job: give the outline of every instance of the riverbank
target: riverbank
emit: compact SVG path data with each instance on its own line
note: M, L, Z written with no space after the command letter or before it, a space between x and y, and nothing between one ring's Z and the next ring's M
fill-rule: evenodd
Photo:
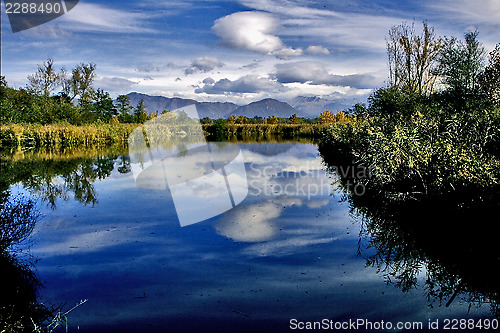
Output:
M0 147L4 148L27 147L90 147L109 146L119 144L126 144L130 133L139 125L135 124L90 124L86 125L54 124L47 125L31 124L9 124L0 126Z
M58 124L43 125L35 124L9 124L0 126L0 148L12 149L31 147L38 148L58 148L62 147L81 148L121 146L127 147L129 136L133 130L143 124L119 124L94 124L82 125ZM213 141L224 141L257 139L319 139L323 131L329 125L321 124L215 124L203 124L203 130L207 139Z
M331 126L325 130L321 139L320 150L325 160L341 167L362 167L365 172L343 180L353 185L371 192L390 201L418 200L431 197L462 196L466 198L471 192L492 193L500 190L500 116L499 109L494 107L483 107L460 112L444 109L438 101L418 97L403 106L395 105L400 109L392 113L386 108L377 113L375 97L367 109L361 110L347 122Z

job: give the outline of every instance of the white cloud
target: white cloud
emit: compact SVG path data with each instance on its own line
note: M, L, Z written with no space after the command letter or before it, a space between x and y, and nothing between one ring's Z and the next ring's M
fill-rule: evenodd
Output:
M215 68L219 68L224 66L224 63L217 58L215 57L211 57L208 56L204 57L199 57L192 60L190 66L184 70L186 75L191 74L198 71L205 73L214 70Z
M275 56L280 59L286 59L295 56L299 56L303 54L303 49L294 49L286 46L279 37L274 35L281 26L280 21L274 16L266 12L254 11L248 11L246 12L239 12L231 14L216 20L212 28L215 34L222 38L222 44L230 48L247 50L270 54Z
M500 26L500 2L497 0L482 0L478 1L456 0L445 0L443 1L431 2L430 7L446 13L451 14L449 18L456 21L459 18L477 24L491 24L498 27Z
M283 15L297 17L304 17L317 19L323 17L331 19L340 15L332 10L325 9L311 8L304 5L305 1L299 0L251 0L242 0L242 3L247 7L278 14Z
M145 23L148 18L146 14L110 8L100 5L81 2L69 12L61 17L65 21L74 25L64 25L72 30L81 31L121 32L132 33L151 33L155 30L145 27Z
M284 60L289 59L289 58L303 55L303 50L300 48L296 49L290 48L285 48L281 49L270 53L280 59Z
M327 48L320 46L316 45L312 45L308 47L307 47L305 51L306 53L318 55L329 55L330 53L330 52Z
M268 78L262 77L255 75L247 75L232 81L226 78L216 81L210 78L203 79L204 86L195 90L196 93L217 94L234 94L268 92L268 93L277 92L288 90L285 86L278 82L273 81Z
M128 92L131 88L131 87L139 83L128 79L120 77L113 76L113 77L106 76L102 76L95 79L95 86L102 89L106 91L113 91L111 92L120 91Z
M280 38L274 35L279 25L279 21L269 13L252 11L246 12L239 12L231 14L216 20L212 28L216 35L222 38L222 43L230 48L251 50L266 53L275 51L283 48L284 46Z
M380 85L380 84L374 76L370 74L361 74L339 75L329 73L328 69L322 63L314 61L300 61L291 63L279 64L275 66L276 70L273 76L281 83L308 83L312 85L345 86L361 89L374 88Z

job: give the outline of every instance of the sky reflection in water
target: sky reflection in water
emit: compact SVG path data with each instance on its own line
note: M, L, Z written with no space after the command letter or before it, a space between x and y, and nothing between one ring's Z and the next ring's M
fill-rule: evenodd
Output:
M74 304L81 299L90 299L87 303L70 314L69 326L85 331L288 331L290 318L309 321L327 318L338 320L362 318L390 321L424 321L436 318L464 318L467 314L467 304L456 303L448 308L428 308L424 289L405 294L392 286L388 286L374 268L366 268L363 256L357 255L359 240L359 223L349 215L348 203L339 203L340 193L333 194L332 180L324 170L316 145L309 144L255 144L240 144L244 159L249 189L247 198L232 210L203 222L180 228L169 189L154 190L137 187L132 173L122 174L114 170L109 178L95 183L98 204L84 206L74 201L60 202L54 211L47 207L43 212L45 217L37 226L33 235L32 253L39 261L36 266L45 288L41 290L42 302ZM471 316L487 315L488 308L471 309ZM369 255L369 248L362 252Z

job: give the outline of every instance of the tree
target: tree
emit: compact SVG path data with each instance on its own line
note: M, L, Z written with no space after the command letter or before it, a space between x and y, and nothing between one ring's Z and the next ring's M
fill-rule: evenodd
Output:
M134 121L138 123L143 123L148 120L148 113L144 105L144 101L142 98L138 103L134 111Z
M441 39L436 37L433 28L428 26L427 22L423 21L423 34L419 36L415 34L413 23L410 27L405 23L391 28L386 42L390 74L389 81L391 87L397 87L409 93L415 93L421 95L426 95L433 92L436 78L432 71L440 50L442 42Z
M333 123L335 119L335 115L333 113L328 110L324 110L320 115L320 116L319 120L320 124L324 124Z
M200 118L200 123L203 124L212 124L213 122L213 120L209 117L207 116L205 117L201 119Z
M103 120L101 121L105 122L110 122L112 118L118 114L118 113L113 103L113 101L108 92L98 89L95 94L95 103L93 104L91 109L95 119Z
M439 63L435 71L437 75L441 76L442 82L450 90L458 95L465 95L472 94L478 90L479 86L479 77L484 68L485 59L484 58L486 53L484 48L481 43L477 40L478 31L465 33L465 42L459 41L455 38L445 38L438 60Z
M290 120L292 124L298 124L298 122L299 122L296 114L292 114L294 115L290 116L289 120Z
M268 125L269 124L278 124L278 117L277 119L276 115L272 115L274 116L269 116L266 121Z
M237 118L237 116L233 114L231 115L230 115L228 119L228 123L232 125L233 124L236 122Z
M7 88L8 86L7 82L5 78L5 76L0 76L0 89L3 88Z
M483 72L480 76L481 91L486 98L491 101L495 104L500 107L500 44L497 44L494 50L490 52L489 63L486 67Z
M95 92L92 86L95 77L95 73L96 65L93 63L86 64L82 63L72 70L71 77L64 79L64 87L63 91L68 95L72 102L78 95L81 106L93 100Z
M243 115L239 115L235 122L235 123L240 124L244 124L248 123L248 118Z
M125 95L119 95L117 98L117 103L118 118L119 122L124 123L128 123L132 122L132 116L129 112L133 109L130 105L130 100L129 96Z
M54 91L61 83L64 75L64 71L58 72L54 69L54 63L53 59L49 59L41 65L38 65L38 69L36 73L28 76L29 83L28 86L28 90L33 92L38 95L42 95L48 97L52 91Z

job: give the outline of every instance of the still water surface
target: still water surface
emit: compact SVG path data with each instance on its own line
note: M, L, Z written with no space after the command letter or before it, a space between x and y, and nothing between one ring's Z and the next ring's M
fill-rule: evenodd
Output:
M201 222L181 227L169 188L149 189L137 186L127 155L77 160L66 175L53 175L43 180L19 183L11 185L11 193L24 193L37 199L43 216L31 236L31 253L36 260L36 271L44 286L39 292L41 303L73 305L83 298L89 301L69 314L69 330L88 332L168 331L175 332L196 331L273 332L290 331L290 319L307 322L325 319L343 321L361 318L376 322L422 322L425 328L430 320L453 318L481 318L490 316L489 306L470 306L458 298L448 306L428 299L425 288L426 268L422 267L417 275L417 287L406 293L389 283L382 273L365 264L375 250L369 247L369 235L361 234L362 220L350 212L350 208L334 185L336 176L327 172L315 144L293 143L238 143L243 157L248 185L248 195L238 206L220 215ZM45 159L47 169L59 163ZM197 210L196 198L192 199L192 209Z

